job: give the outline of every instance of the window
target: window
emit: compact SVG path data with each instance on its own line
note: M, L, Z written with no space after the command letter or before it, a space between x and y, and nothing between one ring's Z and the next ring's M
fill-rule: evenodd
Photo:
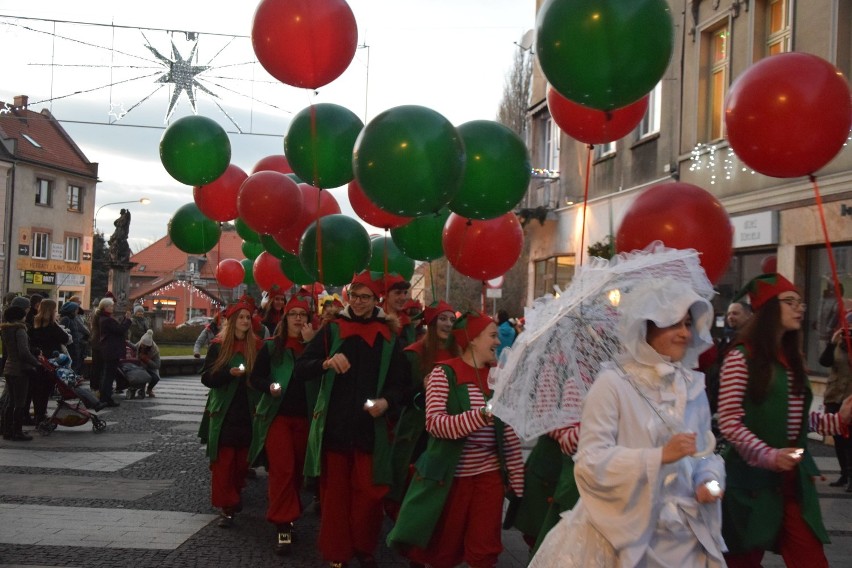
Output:
M616 142L612 141L606 143L594 145L594 160L598 160L616 154Z
M723 137L724 111L724 102L727 91L728 79L728 49L729 29L727 23L702 34L702 57L705 63L702 95L703 141L719 140Z
M804 334L804 349L807 357L806 366L820 374L827 374L827 369L818 364L818 359L830 336L831 330L837 327L837 302L827 250L824 246L807 249L805 297L808 306L804 315L806 322L802 327ZM841 286L841 290L847 310L852 296L852 278L849 273L852 268L852 243L834 243L832 246Z
M791 31L789 19L789 0L769 0L766 6L767 13L766 18L767 25L766 34L767 39L766 46L766 55L769 56L791 51Z
M34 232L32 241L33 249L32 258L39 259L46 259L49 257L50 245L50 237L49 233L43 232Z
M51 202L51 195L53 182L50 180L38 178L36 184L35 205L50 206Z
M535 276L534 297L537 298L549 294L556 293L552 285L557 284L562 290L566 289L573 279L574 273L574 264L575 260L573 255L569 256L558 256L534 262L534 268Z
M69 262L80 262L80 237L74 236L72 237L66 237L65 242L65 260Z
M81 212L81 200L82 188L78 186L70 185L67 188L67 205L68 211Z
M550 115L546 113L542 113L536 120L537 124L538 146L536 150L536 162L534 167L556 173L559 171L559 143L560 131Z
M639 132L640 138L642 138L659 132L661 127L661 121L662 99L661 95L662 85L660 81L649 94L648 99L648 108L639 126Z

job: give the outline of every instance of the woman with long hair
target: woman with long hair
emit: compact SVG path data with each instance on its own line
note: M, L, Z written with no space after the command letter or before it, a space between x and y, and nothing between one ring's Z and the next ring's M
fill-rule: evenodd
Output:
M284 291L275 284L269 292L266 305L263 307L262 318L262 323L268 332L268 336L274 335L278 324L284 319L285 307L287 303L287 299Z
M244 486L249 464L248 455L252 437L252 413L260 395L248 385L248 378L253 370L261 343L253 331L252 318L255 303L250 296L244 296L225 311L223 327L209 347L201 373L201 382L210 389L199 435L206 444L211 472L211 499L213 507L221 509L219 527L228 528L233 525L234 515L242 509L241 492Z
M781 553L787 566L828 567L822 544L829 542L822 520L814 479L820 472L807 448L808 412L813 397L801 349L805 305L796 286L781 274L759 275L747 284L740 296L748 294L754 314L740 334L738 344L726 354L721 373L719 403L719 427L730 445L724 452L728 487L723 503L723 534L729 549L726 559L731 567L760 567L765 549ZM851 397L844 401L838 414L812 415L810 422L822 434L847 433L852 411Z
M405 551L410 560L438 568L450 568L464 562L472 568L489 568L494 567L502 550L501 525L505 479L514 495L521 496L523 489L523 462L519 439L512 429L490 414L487 403L493 393L488 383L488 367L497 363L496 350L500 344L496 324L490 317L469 311L454 323L453 335L461 351L461 356L438 362L426 380L426 428L430 435L426 450L416 464L416 471L402 504L397 522L388 537L388 543Z
M30 344L31 348L40 350L46 358L52 358L55 352L61 352L65 346L71 342L71 335L58 324L57 302L50 299L43 299L39 304L37 312L33 320L33 326L30 332ZM53 383L48 371L38 365L31 386L36 425L40 423L46 418L47 407L49 396L53 389Z
M310 422L307 396L304 382L291 380L296 359L303 353L306 340L312 338L314 333L309 324L310 306L302 297L293 296L284 307L284 323L278 326L276 334L264 343L250 377L250 385L262 395L256 409L253 425L253 437L248 459L252 465L264 458L269 476L267 520L276 526L275 552L279 555L289 554L292 545L294 524L302 514L300 495L303 479L303 470Z
M405 408L396 426L391 458L393 471L393 481L386 497L386 509L391 517L395 517L407 487L411 466L424 451L428 437L425 431L425 380L437 362L444 361L458 356L460 352L452 336L452 327L456 320L455 310L448 302L440 301L432 304L423 311L423 322L427 330L423 337L405 348L405 354L411 366L411 374L413 391L410 404Z

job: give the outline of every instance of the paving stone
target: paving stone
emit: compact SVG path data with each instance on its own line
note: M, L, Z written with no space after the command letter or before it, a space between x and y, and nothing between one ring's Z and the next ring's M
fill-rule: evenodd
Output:
M189 413L204 413L204 405L195 405L191 406L183 405L159 404L145 408L146 411L165 411Z
M204 413L170 413L151 417L152 420L175 421L180 422L201 422Z
M48 497L65 496L77 499L98 499L106 495L112 500L123 501L135 501L166 489L173 484L173 480L143 480L81 476L0 473L0 495L24 497Z
M107 472L116 471L126 466L150 456L154 452L128 452L124 451L104 452L54 452L50 451L6 449L0 449L0 466L34 467L39 468L81 470Z
M125 449L151 439L152 435L148 433L112 433L108 422L108 429L101 433L82 436L76 434L73 429L67 430L57 430L46 437L35 433L32 441L27 443L27 449L82 449L118 448ZM4 440L0 440L0 448L22 449L21 443ZM113 422L113 426L118 424Z

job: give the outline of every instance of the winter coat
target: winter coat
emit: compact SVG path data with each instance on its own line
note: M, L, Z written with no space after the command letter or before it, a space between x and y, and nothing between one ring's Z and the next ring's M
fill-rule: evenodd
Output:
M72 339L71 335L67 332L56 322L51 322L46 326L30 329L30 345L32 349L41 351L44 356L49 358L54 356L55 352L63 352L63 347L71 343Z
M122 359L126 353L126 344L125 339L131 323L129 317L120 323L109 314L104 312L100 316L98 324L100 337L98 339L101 355L104 360L110 361Z
M137 344L145 333L151 328L148 319L143 316L133 316L130 321L131 321L129 331L129 339L131 343Z
M0 324L0 336L3 344L6 361L4 369L4 376L25 376L27 372L33 370L39 366L39 361L31 352L29 346L29 339L26 326L23 322L8 322Z

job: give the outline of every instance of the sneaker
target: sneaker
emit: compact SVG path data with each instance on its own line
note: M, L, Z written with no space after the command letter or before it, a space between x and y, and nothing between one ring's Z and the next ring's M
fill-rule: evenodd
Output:
M845 475L841 475L836 481L829 483L829 486L834 487L841 487L846 486L849 481L848 477Z
M281 556L287 555L291 552L292 540L292 523L278 526L277 539L275 549L276 555Z

